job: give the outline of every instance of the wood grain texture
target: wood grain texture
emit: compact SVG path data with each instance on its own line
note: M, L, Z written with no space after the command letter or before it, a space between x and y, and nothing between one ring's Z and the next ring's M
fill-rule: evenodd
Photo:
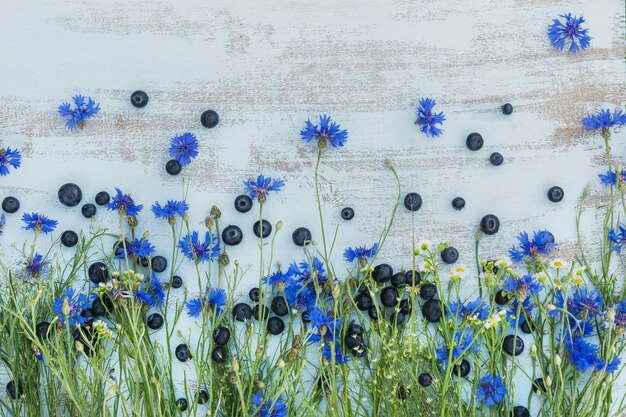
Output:
M343 247L376 242L396 198L393 177L383 161L392 159L401 178L403 192L419 191L425 202L415 216L401 208L381 257L396 268L409 267L412 236L450 242L462 252L460 262L471 267L473 238L481 217L490 212L502 219L501 233L483 240L482 257L502 254L520 231L548 227L562 244L559 257L571 260L575 253L575 211L584 186L590 182L593 191L583 218L585 241L590 251L597 250L599 220L606 197L596 178L605 164L601 139L584 132L579 121L589 111L625 105L624 3L620 0L581 1L341 0L302 1L280 0L223 2L194 0L106 1L77 0L68 5L48 0L25 0L0 4L0 138L3 146L20 147L25 155L21 170L0 179L0 194L19 197L24 211L41 211L60 220L60 229L88 227L79 210L58 205L56 190L65 182L78 182L89 200L100 190L120 186L144 204L182 196L180 181L164 173L168 140L173 134L192 130L201 140L201 156L184 173L194 220L199 226L212 203L222 208L225 223L239 224L246 234L243 244L228 251L232 258L253 266L257 261L252 226L255 214L237 215L231 201L241 190L241 180L262 173L286 178L286 192L271 197L265 213L269 221L285 223L276 256L285 264L303 255L290 241L291 230L307 225L319 240L314 193L315 148L300 142L298 133L306 119L329 113L351 133L346 148L325 154L320 177L326 219L339 228L335 255L339 266ZM552 17L568 11L586 15L593 39L591 48L577 56L552 50L545 34ZM102 113L79 132L66 132L56 106L78 93L92 96L101 103ZM447 116L443 137L426 139L413 123L417 99L432 96ZM26 240L17 215L11 215L1 245L3 254L11 260L10 242ZM168 229L147 217L141 221L165 256L169 255ZM199 124L200 113L210 107L220 114L220 126L208 131ZM135 89L147 90L151 100L145 109L133 109L128 98ZM484 148L472 153L464 146L466 135L476 130L486 138ZM559 184L567 195L561 204L552 204L545 198L548 187ZM620 132L611 139L617 158L623 159L626 133ZM493 150L503 153L506 162L500 167L489 166L488 157ZM339 210L352 205L357 215L351 223L341 221ZM456 213L449 204L456 195L466 198L467 209ZM115 225L113 214L99 211L95 224ZM516 107L512 116L503 116L498 108L507 101ZM246 291L257 279L251 272L241 288ZM475 278L467 278L469 292L476 288ZM181 275L189 272L188 265L182 264Z

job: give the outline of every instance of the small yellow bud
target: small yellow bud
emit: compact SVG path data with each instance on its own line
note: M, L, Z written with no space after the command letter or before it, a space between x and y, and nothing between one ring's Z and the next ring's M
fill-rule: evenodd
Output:
M561 364L561 359L560 355L556 354L554 362L556 366L560 366Z
M545 379L545 383L546 387L550 387L551 386L553 381L552 380L552 379L549 374Z
M285 365L285 361L281 358L283 357L279 357L278 362L277 360L277 365L280 369L284 368L286 364Z
M536 357L537 355L537 346L534 344L532 344L530 350L531 355L532 357Z
M277 231L281 230L283 224L282 220L280 220L276 223L275 228L276 232Z
M240 369L239 363L236 357L233 357L231 362L233 371L236 373L238 373Z

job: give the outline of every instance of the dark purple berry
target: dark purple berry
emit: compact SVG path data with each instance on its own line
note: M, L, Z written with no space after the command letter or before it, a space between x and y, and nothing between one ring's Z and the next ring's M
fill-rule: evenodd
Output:
M218 125L219 120L219 116L217 112L213 110L205 110L201 115L201 123L204 127L209 128L213 128Z
M554 186L549 189L547 194L550 201L556 203L562 201L564 197L564 192L562 188L558 186Z
M226 349L222 346L217 346L212 350L211 357L214 362L219 364L223 364L227 361L228 353Z
M451 204L454 209L459 211L463 209L465 206L465 200L461 197L456 197L452 200Z
M179 344L175 349L175 355L178 360L182 362L185 362L191 359L192 357L190 350L189 350L187 345L183 343L184 344Z
M441 253L441 257L442 261L448 264L453 264L458 260L459 254L457 250L453 247L449 247L445 248Z
M359 310L364 311L368 310L369 309L373 306L373 301L369 293L363 292L358 294L357 295L354 300L356 305Z
M407 279L405 274L401 272L400 272L393 274L390 280L391 285L397 288L402 288L407 285L406 284Z
M158 255L160 256L156 256L151 259L151 266L153 271L159 273L160 273L166 270L168 263L165 257Z
M242 213L246 213L252 209L253 203L252 198L245 194L243 194L236 197L234 203L235 208L238 212Z
M82 192L79 186L73 183L66 183L59 188L58 195L59 201L64 205L70 207L74 207L78 205L82 199Z
M305 244L309 244L312 239L312 235L310 231L310 230L304 227L298 227L292 234L292 239L295 245L300 246L305 246Z
M110 197L109 193L105 191L100 191L102 192L98 192L95 198L96 205L103 206L110 202Z
M411 192L406 195L404 199L404 205L407 210L412 211L416 211L420 209L422 205L422 198L419 194L415 192Z
M353 219L355 214L353 209L349 207L346 207L341 210L341 215L342 219L348 221Z
M425 300L429 300L434 298L435 297L437 293L437 289L435 284L431 283L425 283L421 285L420 290L420 297Z
M20 203L18 199L14 197L10 196L5 198L4 198L2 202L2 210L7 213L11 214L16 212L18 211L20 207Z
M393 270L391 266L387 264L378 264L374 269L372 273L372 277L376 282L381 283L385 282L390 280L393 274Z
M243 303L239 303L233 306L233 316L235 320L242 322L249 320L252 315L252 308L247 304Z
M442 316L442 309L440 300L431 299L425 302L422 306L421 310L424 317L428 322L434 323L439 322Z
M266 238L270 236L272 229L271 223L266 220L262 220L262 229L260 226L260 222L256 221L253 226L253 232L255 236L260 237L261 237L261 228L262 230L262 234L263 238Z
M512 114L513 110L513 108L512 104L508 103L503 104L501 107L503 114L508 115Z
M153 330L157 330L161 328L162 327L164 323L164 319L162 315L158 313L154 313L150 315L149 315L147 319L147 324L149 328Z
M179 276L178 275L174 275L172 278L171 283L171 287L176 289L182 287L183 283L183 279Z
M381 302L384 306L389 307L394 307L398 302L398 292L396 288L392 287L385 287L381 292L380 296Z
M145 107L148 103L149 99L147 93L141 90L136 90L138 91L134 91L131 95L131 99L130 100L132 105L137 108L141 108Z
M285 329L285 325L283 321L280 317L271 317L268 321L267 328L268 332L273 335L277 335L282 333Z
M61 239L61 243L66 247L74 247L78 242L79 237L78 236L74 231L69 230L62 232Z
M504 159L502 155L500 153L496 152L495 152L491 154L489 158L491 164L495 166L499 166L503 164Z
M421 386L425 387L429 387L432 383L432 376L428 373L421 373L418 377L418 382Z
M504 338L503 344L503 348L504 352L511 356L519 356L523 352L524 348L524 343L522 339L518 336L513 335L509 335Z
M167 162L165 168L167 173L173 176L180 174L182 170L182 166L177 160L173 159L168 161Z
M487 214L481 219L480 226L482 232L487 235L493 235L497 233L499 229L500 225L500 221L499 221L498 217L492 214Z
M86 218L91 218L95 216L96 212L96 207L94 204L88 203L84 205L83 205L81 209L81 211L82 215Z
M109 272L107 267L104 263L100 262L96 262L90 266L88 270L88 275L89 279L92 283L97 284L102 283L107 281L109 277Z
M484 143L483 137L478 133L472 133L466 137L466 145L470 150L475 151L481 149Z
M217 345L222 346L226 345L228 342L230 338L230 330L227 328L223 326L218 326L213 332L213 340Z

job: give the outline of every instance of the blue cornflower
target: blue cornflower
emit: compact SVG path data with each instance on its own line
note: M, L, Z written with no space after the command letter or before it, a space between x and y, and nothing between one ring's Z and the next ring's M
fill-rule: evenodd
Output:
M65 125L69 130L74 130L78 127L82 127L87 119L95 116L100 110L99 104L94 101L91 97L87 97L87 102L85 102L85 97L81 95L77 95L73 97L74 105L73 109L69 102L64 102L59 106L58 111L60 115L68 119Z
M4 213L3 212L0 216L0 236L3 234L5 225L6 225L6 217Z
M320 309L316 307L309 311L309 317L311 321L311 329L307 337L309 342L314 343L321 340L330 341L334 341L335 336L338 332L343 320L334 318L331 314L325 313Z
M187 132L181 135L176 135L171 138L170 152L170 156L174 158L183 166L189 165L192 159L198 157L198 149L199 145L195 135L189 132Z
M342 354L341 344L338 342L334 342L334 348L332 349L331 345L327 343L322 346L321 354L327 361L332 362L333 358L333 351L334 350L334 355L334 359L337 364L344 364L350 361L350 356Z
M615 318L614 322L615 326L619 327L624 328L626 327L626 300L623 300L615 304L614 308L615 312Z
M251 179L243 181L244 187L244 191L249 194L251 198L257 198L260 203L265 202L270 191L279 192L285 184L285 181L279 178L266 177L262 174L257 177L257 180Z
M462 329L457 331L451 341L451 346L443 345L436 350L436 357L438 361L446 363L450 358L450 352L452 352L452 359L453 361L459 358L463 355L479 352L479 345L475 341L473 332L470 330Z
M520 303L518 298L515 298L512 303L508 304L506 307L506 321L510 323L513 326L517 325L521 326L525 321L530 319L535 306L530 297L526 297L521 303L521 308ZM518 308L519 310L519 317L518 314Z
M22 221L26 224L22 227L26 230L33 230L37 233L43 232L45 234L49 233L55 230L58 223L56 220L50 219L45 216L38 213L24 213L22 217Z
M50 275L51 269L49 266L52 262L50 260L46 260L41 254L35 253L32 257L24 261L23 265L25 274L20 273L21 278L32 278L36 279L41 278L46 278Z
M502 382L502 380L499 376L488 374L481 379L478 385L476 401L481 404L483 403L489 407L493 407L502 402L507 392L505 387Z
M162 206L159 202L155 202L151 209L154 214L156 218L162 218L167 220L171 223L174 223L176 215L183 217L186 213L189 208L188 204L184 201L180 201L168 200L165 205Z
M562 291L557 291L555 294L555 305L558 309L565 310L571 314L575 318L579 320L586 320L602 314L603 302L602 296L598 291L594 289L588 292L587 288L583 286L579 286L575 291L573 295L567 298L566 301ZM558 310L554 310L549 313L553 316L558 316L561 312Z
M616 171L606 171L606 174L598 174L599 179L603 185L617 185L618 181L618 176ZM619 179L620 183L626 183L626 169L622 169L619 175Z
M119 214L123 216L137 216L141 212L143 208L142 204L136 205L134 201L129 194L124 194L119 188L115 188L117 193L112 197L112 201L106 206L108 210L114 211L118 211Z
M477 319L484 320L488 318L490 313L490 307L482 298L478 297L476 300L464 303L459 300L451 303L447 309L448 313L454 318L463 320L467 317L471 317L476 316Z
M524 232L520 233L517 238L520 243L519 248L513 246L509 251L509 256L516 261L520 261L526 258L534 258L534 256L540 254L547 255L558 246L554 242L554 238L553 234L546 230L539 230L534 232L534 236L532 240L529 238L528 233Z
M155 252L155 248L148 240L144 238L140 239L135 237L134 241L130 242L129 244L125 245L126 251L124 251L124 245L118 245L116 253L114 258L120 259L124 259L127 257L133 260L140 258L146 258Z
M220 247L216 236L206 232L205 235L204 242L200 241L198 232L194 231L191 235L188 234L179 241L178 246L182 253L191 261L198 262L213 261L219 254Z
M356 260L363 265L367 262L368 258L371 258L376 255L378 248L378 243L375 243L372 247L368 248L364 246L352 248L353 247L348 247L344 252L344 259L348 262L353 262Z
M264 395L262 391L253 395L251 403L251 408L250 412L252 417L285 417L288 415L288 411L287 407L282 399L278 398L273 403L264 401Z
M578 335L572 338L566 337L564 341L565 350L569 359L579 372L584 372L589 369L598 370L604 368L604 362L598 358L598 346L588 342Z
M145 283L142 288L134 292L134 297L139 300L143 304L152 307L158 306L162 304L165 298L165 293L161 282L159 278L154 275L151 280Z
M223 312L223 308L226 304L227 298L225 290L217 288L211 288L206 291L205 295L201 297L197 297L187 301L186 306L189 317L198 317L203 310L215 315L218 316Z
M273 273L268 276L263 277L263 283L272 286L281 286L284 288L291 280L289 275L281 272L282 271L278 271Z
M582 123L585 128L590 131L601 129L605 132L608 132L611 127L626 125L626 114L621 110L615 110L612 114L609 109L601 109L597 115L590 114L582 119Z
M294 262L290 265L288 272L289 275L294 277L299 281L306 284L311 278L315 278L319 284L323 284L328 278L326 275L324 264L319 258L313 257L310 263L307 261L303 261L298 264Z
M11 166L15 169L19 168L21 164L21 155L19 150L8 147L6 149L2 148L0 150L0 176L5 176L9 174L9 166Z
M84 325L86 322L86 318L81 316L80 313L83 309L88 308L90 304L88 297L82 294L76 295L76 290L73 288L67 288L65 292L65 297L61 298L62 297L57 298L53 303L52 308L55 313L63 324L67 323L70 327L74 327L78 325Z
M563 50L566 41L569 40L570 43L569 52L576 53L587 48L589 46L591 38L588 34L589 29L580 27L585 21L584 16L577 17L570 13L569 13L558 16L566 20L563 22L556 18L554 19L548 30L548 36L553 47L559 50Z
M438 124L441 126L446 119L443 112L436 113L432 111L436 104L435 100L428 98L421 98L419 101L419 105L416 110L417 118L415 123L421 126L420 130L427 136L436 137L442 134L443 130L435 126Z
M305 126L300 133L302 139L307 143L313 140L317 141L318 146L322 149L326 148L330 144L331 146L336 148L343 147L348 137L348 130L340 130L340 125L331 121L331 117L326 115L319 115L319 125L314 124L309 120L306 121Z
M608 239L614 244L613 249L616 253L620 254L623 246L626 242L626 230L623 226L619 225L619 234L613 229L610 230L608 234Z
M536 280L535 276L529 275L515 277L509 276L504 279L504 284L501 288L512 296L515 296L523 300L528 296L533 296L538 294L543 288L543 284Z

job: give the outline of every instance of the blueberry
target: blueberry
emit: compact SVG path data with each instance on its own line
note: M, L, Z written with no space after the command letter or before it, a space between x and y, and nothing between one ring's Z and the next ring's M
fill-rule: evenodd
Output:
M184 398L180 398L176 400L176 405L181 412L183 412L187 410L188 408L188 403L186 399Z
M436 286L432 283L425 283L421 285L420 290L420 297L425 300L429 300L434 298L437 294L437 290Z
M273 299L271 303L271 308L272 312L278 316L284 316L289 313L289 308L286 302L285 303L285 299L282 295L278 295L273 298Z
M543 393L547 392L545 382L543 378L537 378L532 384L532 388L533 392L538 393L538 392Z
M69 230L62 232L61 239L61 243L66 247L74 247L78 242L78 235L73 231Z
M173 159L167 161L165 167L167 173L174 176L179 174L182 170L182 166L177 160Z
M556 203L561 201L564 197L564 192L562 188L558 186L553 186L548 190L547 194L550 201Z
M217 346L212 350L211 357L214 362L220 364L225 364L227 360L228 354L227 350L223 347L221 346Z
M504 338L503 344L503 348L504 352L511 356L519 356L523 352L524 348L524 343L522 339L518 336L513 335L509 335Z
M405 387L401 386L399 386L397 392L397 397L402 401L406 401L408 395L407 390Z
M439 322L442 316L442 309L440 300L431 299L425 302L422 306L421 310L424 317L428 322L434 323Z
M160 273L166 270L168 263L165 257L158 255L160 256L156 256L151 259L151 266L153 271L159 273Z
M368 310L369 308L373 306L373 301L371 297L368 293L363 292L358 294L357 295L354 300L354 301L356 305L359 310L364 311Z
M182 362L185 362L191 359L192 357L190 350L189 350L187 345L183 343L184 344L179 344L175 349L175 355L178 360Z
M36 334L39 338L46 339L47 337L48 332L50 324L50 323L46 321L42 321L42 322L37 323L35 330L36 330Z
M407 271L405 275L406 275L407 279L407 285L414 287L417 287L421 281L421 275L418 271L414 270L412 271Z
M123 251L125 246L127 249L130 245L130 243L126 238L123 243L121 240L116 241L113 246L113 253L115 254L119 251Z
M390 280L393 274L393 270L391 266L387 264L378 264L374 269L372 273L372 278L378 283L383 283Z
M113 307L112 300L107 296L102 296L105 298L97 297L92 301L91 308L95 315L95 316L100 317L105 316L112 311Z
M130 100L132 105L137 108L141 108L145 107L148 103L149 99L148 94L141 90L139 90L132 92Z
M457 250L453 247L452 246L445 248L441 253L441 258L445 263L449 264L453 264L458 260L459 254Z
M500 222L498 217L492 214L486 214L481 220L480 224L480 228L483 233L487 235L495 235L498 231L500 226Z
M14 380L12 380L7 383L6 388L7 392L12 399L15 400L23 396L23 390L20 383L18 385L16 390L16 384Z
M147 319L147 325L150 329L154 330L158 330L162 327L164 323L164 319L162 315L158 313L154 313L150 315L149 315Z
M418 382L421 386L425 387L429 387L432 383L433 379L431 375L428 373L421 373L418 377Z
M59 201L64 205L69 207L73 207L78 205L82 199L82 192L79 186L73 183L66 183L59 188L58 195Z
M236 197L234 202L234 206L237 211L241 213L246 213L251 210L251 209L253 205L253 200L248 195L244 194L243 194Z
M347 334L344 338L344 345L350 349L353 349L357 347L363 343L363 338L361 334L355 333L350 333L352 334Z
M377 321L379 320L378 311L376 307L377 306L371 306L368 310L368 314L371 320L373 321Z
M300 246L304 246L304 245L309 243L312 239L312 235L309 229L308 229L304 227L298 227L292 234L292 238L295 245Z
M222 346L226 345L228 342L230 338L230 330L226 327L222 326L218 326L213 332L213 340L217 345Z
M384 306L389 307L394 307L398 302L397 297L398 299L398 291L393 287L385 287L381 292L380 296L381 302Z
M18 199L14 197L10 196L7 197L2 200L2 210L7 213L11 214L16 212L18 211L20 207L20 203Z
M207 391L203 389L201 389L196 398L198 404L205 404L209 399L209 395Z
M415 192L411 192L406 195L404 199L404 205L406 209L412 211L416 211L420 209L422 205L422 198L419 194Z
M462 210L465 206L465 200L461 197L455 197L452 201L451 203L452 207L456 210Z
M235 246L241 243L243 238L243 234L241 230L238 226L234 225L228 225L222 232L222 239L225 244L231 246Z
M171 283L171 287L176 289L182 287L183 283L183 279L179 276L178 275L174 275L172 278Z
M527 319L529 318L526 318L522 323L520 326L521 331L526 334L531 334L532 332L535 328L534 324Z
M80 316L84 318L85 322L84 326L90 326L93 322L94 321L96 316L91 308L86 308L88 309L84 309L80 312Z
M405 274L401 272L398 272L391 276L390 282L393 287L399 288L403 288L406 284L407 279Z
M395 324L399 326L403 324L406 320L406 316L403 312L399 311L395 311L389 318L389 320L391 324Z
M510 299L507 292L503 290L498 290L495 295L494 297L494 301L499 305L504 305L509 303Z
M81 211L82 215L86 218L91 218L95 216L96 212L96 207L94 204L88 203L84 205L83 205L81 209Z
M364 329L363 328L360 324L356 323L351 323L348 328L348 334L358 334L362 335L364 333Z
M88 275L89 279L92 283L97 284L102 283L107 281L109 277L109 272L107 267L104 263L100 262L96 262L90 266L88 270Z
M283 321L280 317L271 317L268 321L267 328L268 332L273 335L277 335L281 334L284 330L285 329L285 325Z
M412 311L411 303L410 303L408 299L404 299L400 301L399 307L399 311L406 315L410 315Z
M242 322L250 319L250 318L252 314L252 309L248 304L242 303L238 303L233 306L233 316L235 320Z
M110 201L110 197L109 193L105 191L101 191L96 194L95 201L97 205L102 206L107 205Z
M348 221L353 219L355 214L353 209L349 207L346 207L341 210L341 215L342 219Z
M310 313L308 311L304 311L301 316L301 319L303 323L311 323Z
M258 302L260 298L260 292L259 288L255 287L250 290L248 295L250 299L255 302Z
M260 316L259 311L261 308L262 312L261 310L262 319L267 320L270 314L270 311L268 307L264 305L256 304L252 309L252 314L255 319L258 320Z
M511 417L530 417L530 413L528 409L526 407L522 406L515 406L512 413Z
M453 367L453 374L455 374L461 377L464 377L468 375L471 369L470 363L465 359L463 359L460 364L455 364Z
M207 110L202 113L201 118L201 123L204 127L209 128L211 128L216 127L219 121L219 117L218 113L213 110Z
M469 134L466 139L466 145L470 150L475 151L481 149L484 143L483 137L478 133L473 133Z
M261 232L262 230L262 235L264 239L270 236L272 229L271 223L266 220L262 220L262 228L260 225L260 221L256 221L253 226L253 232L257 237L261 237Z
M490 155L489 159L490 163L495 166L499 166L502 165L504 160L502 154L501 154L498 152L494 152Z
M513 110L513 106L509 103L505 103L505 104L501 106L501 107L503 114L508 115L512 114Z

